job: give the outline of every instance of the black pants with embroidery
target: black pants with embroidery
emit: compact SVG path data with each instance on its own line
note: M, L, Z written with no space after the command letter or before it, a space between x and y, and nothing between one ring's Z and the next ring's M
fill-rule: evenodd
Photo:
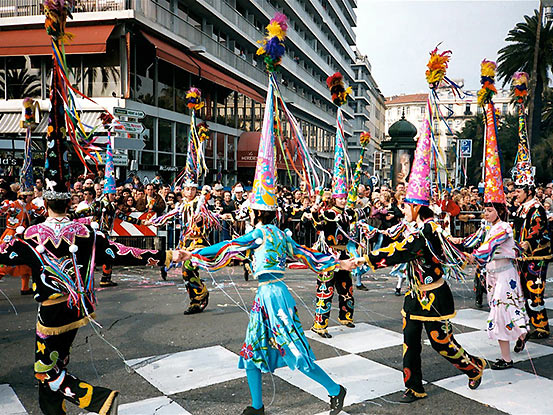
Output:
M486 282L485 267L477 267L474 280L474 284L475 300L480 304L482 304L484 294L486 293Z
M74 329L63 333L54 335L45 335L37 330L36 337L35 366L34 365L35 376L39 381L39 406L45 415L66 415L65 400L66 400L90 412L105 413L110 409L114 398L117 392L101 387L93 386L68 373L66 367L69 361L69 355L71 346L77 333L78 329Z
M183 264L182 271L182 275L190 300L189 308L196 308L202 311L206 308L208 304L209 292L205 284L201 279L199 275L199 268L191 265L189 261L187 261Z
M520 272L520 277L523 291L526 301L526 308L530 322L531 330L547 334L551 333L550 332L544 298L548 263L544 261L541 260L537 261L519 261L518 264Z
M341 270L334 272L319 274L317 278L317 284L315 318L313 328L317 330L325 330L328 326L334 292L338 293L339 317L340 322L353 322L354 305L353 290L353 286L350 272Z
M480 368L482 363L479 359L467 353L456 341L453 336L451 324L448 320L442 321L422 321L404 317L403 322L404 345L403 346L403 362L404 382L406 387L418 393L423 393L424 389L422 381L421 355L422 349L421 338L423 325L432 347L436 351L456 367L470 378L476 377L480 372Z

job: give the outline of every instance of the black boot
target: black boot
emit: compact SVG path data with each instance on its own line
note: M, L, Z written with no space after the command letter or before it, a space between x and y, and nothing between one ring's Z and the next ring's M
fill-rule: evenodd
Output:
M119 285L111 280L111 277L105 277L105 276L101 278L100 283L100 287L113 287Z
M335 415L339 414L342 409L344 405L344 402L347 391L341 384L340 386L340 390L338 395L334 396L330 396L330 415Z
M265 414L264 410L264 406L258 409L256 409L250 406L249 406L242 411L242 415L263 415Z

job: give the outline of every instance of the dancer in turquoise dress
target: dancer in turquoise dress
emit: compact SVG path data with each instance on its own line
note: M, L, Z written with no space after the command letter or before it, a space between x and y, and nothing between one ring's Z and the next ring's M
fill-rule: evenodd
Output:
M240 354L239 367L245 369L253 403L243 411L243 415L253 415L264 414L261 372L273 372L276 368L287 366L291 369L297 369L323 386L330 396L330 415L337 415L343 407L346 390L331 379L315 362L315 357L304 334L297 312L296 304L283 280L287 257L299 259L316 273L329 272L337 268L350 271L356 264L350 259L340 261L336 258L299 245L290 237L291 231L284 232L272 224L276 217L277 200L276 195L275 137L273 128L275 89L274 82L269 82L268 90L250 207L255 215L255 229L239 238L192 251L181 251L182 259L187 260L194 266L209 270L216 270L225 266L234 258L253 253L254 274L258 277L259 285L250 315L245 341Z

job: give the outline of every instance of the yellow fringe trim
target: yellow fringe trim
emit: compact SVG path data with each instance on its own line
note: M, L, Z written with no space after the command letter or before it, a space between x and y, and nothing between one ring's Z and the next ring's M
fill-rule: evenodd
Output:
M68 295L62 295L64 296L57 297L43 301L41 304L43 306L49 306L54 305L67 301L68 297Z
M111 408L113 401L115 398L119 393L119 391L112 391L103 405L99 412L100 415L107 415L108 412Z
M426 392L424 392L420 393L413 390L414 389L409 389L413 394L415 397L420 398L424 398L428 396Z
M94 312L88 316L82 318L74 322L58 327L48 327L44 326L39 322L37 321L36 329L41 333L47 335L56 335L61 334L74 329L82 327L88 324L90 319L95 319L96 316Z
M448 315L442 316L432 317L413 315L414 314L409 315L409 319L413 320L424 321L442 321L449 320L455 317L456 315L456 311L452 312L454 313ZM407 315L403 309L402 308L401 313L403 317L407 317Z

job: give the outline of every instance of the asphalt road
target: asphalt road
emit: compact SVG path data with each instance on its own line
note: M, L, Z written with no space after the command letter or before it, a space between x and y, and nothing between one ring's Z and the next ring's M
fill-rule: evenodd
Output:
M159 389L139 374L127 368L121 356L128 360L195 350L199 360L210 357L201 348L220 346L236 354L240 353L248 320L247 312L252 302L256 289L256 281L244 281L241 267L229 267L213 275L204 274L210 290L210 303L205 312L190 317L182 314L187 304L186 292L177 271L172 270L167 281L161 281L158 270L150 268L116 268L113 276L119 287L99 290L97 313L103 339L90 326L80 329L73 346L69 371L85 381L121 390L121 404L136 402L164 395ZM32 298L19 296L19 280L12 278L0 280L0 289L13 303L18 314L0 292L0 385L9 384L29 414L40 414L37 401L37 388L33 376L36 304ZM410 405L399 404L400 390L345 407L346 414L396 414L414 411L429 414L494 414L503 412L482 402L483 398L471 399L438 386L432 382L458 376L458 371L433 351L429 345L423 345L423 371L429 397ZM364 279L369 292L355 291L355 321L401 334L401 298L393 295L395 279L389 276L389 270L383 270ZM193 415L239 414L249 402L249 393L245 376L172 394L169 398ZM267 414L314 415L327 410L328 404L277 376L264 375L264 395ZM308 271L289 271L286 275L288 284L297 302L301 320L306 331L311 326L316 276ZM391 372L382 371L382 381L388 378L401 383L402 345L395 345L357 353L363 358L395 370ZM517 369L540 377L548 385L553 376L553 353L533 358L514 364ZM470 282L451 282L457 309L467 309L475 307ZM314 340L309 341L319 361L344 356L349 353ZM198 371L198 384L208 384L221 373L217 367L207 373ZM519 387L520 397L505 396L530 409L533 400ZM364 376L362 367L354 363L347 367L347 377L353 379ZM455 333L471 332L476 329L455 324ZM69 414L83 413L79 408L68 405ZM534 342L553 347L553 340L549 339ZM336 325L337 311L333 308L331 325ZM191 369L184 375L193 382L195 375ZM550 396L553 389L541 393ZM479 353L464 346L473 354ZM498 347L495 358L500 357Z

